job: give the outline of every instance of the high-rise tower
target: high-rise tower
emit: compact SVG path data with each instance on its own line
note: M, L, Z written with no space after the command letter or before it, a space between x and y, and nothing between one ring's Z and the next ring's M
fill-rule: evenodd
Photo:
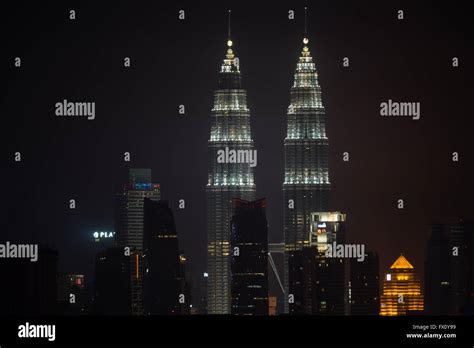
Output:
M345 281L348 274L346 270L347 264L343 258L331 257L326 257L325 254L329 247L335 243L340 245L345 243L345 226L346 214L338 212L313 212L311 216L311 223L310 232L304 241L302 249L287 252L289 273L288 282L288 292L289 314L339 315L345 315L346 295Z
M354 258L350 260L350 281L351 285L350 290L350 315L378 315L380 307L380 296L379 289L380 285L379 278L379 258L377 252L365 252L365 257L363 261L359 261Z
M284 200L284 228L285 250L285 312L288 312L289 279L288 256L294 251L302 250L304 241L310 233L311 212L328 212L330 186L328 162L328 139L326 135L325 114L321 96L321 88L318 82L318 74L308 47L309 40L305 37L303 41L304 46L298 61L296 68L293 86L291 88L291 100L287 113L287 135L284 141L285 163L285 178L283 186Z
M426 246L425 279L424 287L426 296L426 310L427 314L442 315L474 314L474 222L463 220L450 223L436 224L431 227L432 231L431 237Z
M173 213L167 201L156 201L146 198L144 199L144 236L143 240L144 250L144 265L146 269L143 276L143 301L145 314L158 315L180 314L179 296L182 292L180 290L179 270L180 266L179 260L180 258L178 240Z
M128 246L130 253L129 257L130 265L131 293L131 315L143 315L142 290L143 226L144 220L144 199L147 198L154 200L160 200L160 185L151 182L151 169L144 169L132 168L129 172L130 178L129 183L124 185L118 190L116 199L116 234L117 246L124 248Z
M419 276L409 261L401 254L391 266L383 281L382 295L380 299L380 315L385 316L396 316L409 314L409 311L421 312L424 308L424 298L421 292L421 281Z
M129 171L129 182L121 187L117 192L116 211L116 235L117 245L121 247L128 247L142 250L143 246L143 226L144 204L144 198L149 198L155 200L160 200L160 185L151 183L151 169L131 168Z
M244 158L254 152L253 141L251 137L250 114L247 104L246 90L242 88L242 79L239 67L239 60L234 54L229 32L228 47L226 57L223 61L218 77L218 86L214 94L214 103L211 113L211 127L210 138L208 142L208 180L206 189L207 197L208 273L208 314L230 314L230 301L231 297L230 286L230 224L233 213L232 198L238 198L250 201L255 200L254 166L231 156L222 156L218 154L231 154L232 150Z
M231 263L232 277L231 291L232 295L232 304L231 313L238 315L268 315L269 311L268 286L268 225L265 212L266 205L266 201L264 198L253 202L249 202L238 199L234 199L235 213L232 219L231 244L232 250L232 259Z

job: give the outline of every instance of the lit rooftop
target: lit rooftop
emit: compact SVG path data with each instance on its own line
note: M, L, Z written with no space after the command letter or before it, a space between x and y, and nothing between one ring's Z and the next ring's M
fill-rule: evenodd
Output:
M401 254L395 262L394 262L390 268L391 269L414 269L414 268L410 262L402 255Z

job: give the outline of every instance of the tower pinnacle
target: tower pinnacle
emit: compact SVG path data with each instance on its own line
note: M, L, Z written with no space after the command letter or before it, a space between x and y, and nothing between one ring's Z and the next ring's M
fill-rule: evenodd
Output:
M304 20L304 35L305 37L303 41L307 41L303 43L307 44L308 41L307 36L307 7L305 7Z
M309 48L308 50L307 44L309 43L309 40L307 36L307 7L305 7L304 18L304 34L303 43L304 45L303 50L304 52L308 52Z
M228 13L228 38L227 45L229 48L231 47L233 43L231 39L231 10L229 10Z
M234 57L233 51L231 47L232 47L233 43L231 39L231 10L229 10L228 13L228 33L227 48L228 46L227 52L227 56L226 54L227 59L233 59Z

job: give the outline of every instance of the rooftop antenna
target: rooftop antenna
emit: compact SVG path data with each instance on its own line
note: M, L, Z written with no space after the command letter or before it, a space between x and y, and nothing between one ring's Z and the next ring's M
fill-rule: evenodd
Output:
M307 45L309 41L307 37L307 7L305 7L304 18L304 37L303 42L306 46Z
M306 38L307 36L307 7L303 8L305 9L304 18L304 32Z
M228 13L228 37L230 40L231 36L231 11L229 8Z
M227 46L230 48L232 45L233 44L231 38L231 11L229 8L228 13L228 37Z

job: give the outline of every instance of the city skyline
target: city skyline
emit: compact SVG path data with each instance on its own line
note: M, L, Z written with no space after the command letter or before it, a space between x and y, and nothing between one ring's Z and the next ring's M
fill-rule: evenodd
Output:
M6 87L0 98L2 114L0 163L4 198L0 200L0 277L0 345L57 343L130 345L176 343L284 345L313 344L473 344L474 289L474 118L470 116L474 52L471 11L468 4L399 1L367 2L339 0L202 2L59 1L7 3L0 12L1 40L0 70Z
M51 245L57 245L62 247L58 248L60 251L67 250L71 252L71 256L60 257L60 260L65 260L66 263L60 266L69 270L77 271L82 274L81 267L84 267L84 261L80 261L79 255L84 254L81 250L89 248L84 244L89 236L90 231L103 226L105 230L113 225L113 219L110 214L103 214L103 210L100 209L105 206L110 212L111 209L105 202L110 202L112 198L104 198L106 194L109 195L111 188L109 184L123 182L123 178L119 179L119 176L129 169L132 164L133 167L150 167L155 174L155 181L161 183L161 177L164 177L163 189L169 191L166 197L171 202L173 209L177 215L177 224L183 224L177 228L184 231L184 238L186 242L185 250L191 250L191 260L200 260L190 263L194 265L193 267L198 268L193 270L193 274L198 274L205 269L202 255L203 244L202 222L200 222L200 238L192 237L188 231L194 230L192 225L187 225L183 221L199 216L204 216L202 209L195 210L198 205L202 204L202 191L198 193L192 193L191 198L187 198L186 190L190 187L185 181L189 181L189 178L192 178L191 185L202 186L203 174L197 174L197 177L184 175L186 168L194 166L185 162L181 168L179 165L177 168L167 171L159 163L152 166L145 165L151 162L150 157L140 154L144 152L138 150L140 147L134 149L133 141L127 136L129 127L125 125L124 119L131 124L136 124L136 119L125 116L122 121L118 121L119 124L124 123L119 127L119 133L124 139L128 139L127 143L131 148L132 160L130 164L122 163L123 152L129 149L124 146L122 151L116 151L112 148L107 148L106 152L102 149L101 155L106 157L113 154L116 171L118 174L108 176L106 168L102 174L96 171L90 182L94 192L103 198L98 199L99 203L95 206L89 202L87 196L82 194L88 191L84 189L84 186L89 180L84 180L85 183L81 183L81 173L85 178L89 171L85 170L83 174L80 170L74 175L74 181L70 181L60 178L63 174L60 173L73 173L76 165L68 161L65 155L58 157L66 163L69 163L64 170L54 166L55 170L51 175L55 180L46 181L45 178L50 178L49 175L39 173L38 175L42 178L39 182L45 184L34 191L27 193L25 202L31 201L36 197L42 196L49 203L53 211L59 211L58 221L42 220L40 212L45 208L39 207L38 216L33 219L36 226L33 227L30 222L22 221L23 220L17 211L7 207L6 211L13 212L10 216L12 222L9 227L14 227L6 232L10 239L17 236L31 236L35 228L38 238L48 241ZM352 194L344 193L344 190L347 189L348 184L344 178L347 174L347 168L342 167L345 165L342 161L342 151L345 147L349 147L340 140L348 136L348 130L340 123L343 122L334 115L342 116L343 112L337 111L338 98L340 99L343 94L334 92L337 89L330 82L326 92L326 86L322 83L324 87L324 95L328 97L331 110L331 119L335 122L331 125L331 121L328 121L328 131L332 132L331 139L336 142L336 150L331 150L329 162L330 168L332 163L331 173L335 172L338 182L334 181L334 189L340 192L336 192L339 197L342 195L340 207L332 204L336 209L347 212L348 216L348 234L353 241L367 243L371 250L379 252L380 258L386 261L381 261L386 264L388 259L393 258L393 255L399 254L400 251L409 254L410 259L415 258L417 267L422 268L423 259L425 256L416 251L422 247L427 239L419 235L427 235L428 231L421 231L415 228L411 221L416 221L420 229L420 220L429 225L439 218L442 220L455 216L456 213L458 218L469 217L468 211L472 211L472 203L465 198L459 201L464 202L464 205L460 203L450 204L454 200L458 198L455 193L450 194L446 191L441 191L441 193L451 198L442 204L440 208L433 208L432 205L420 205L419 202L421 201L416 199L413 193L413 183L407 182L408 187L411 187L411 191L408 188L405 189L402 184L392 184L395 189L389 190L388 197L380 204L383 209L394 211L391 214L385 213L391 216L388 221L395 221L395 224L386 223L381 225L380 229L387 228L381 236L375 233L378 231L377 226L381 224L382 218L377 217L377 214L371 215L370 205L366 207L363 214L354 202L358 202L354 193L361 192L353 188L347 192L352 192ZM266 182L267 177L270 178L271 174L278 171L278 175L276 175L280 181L283 171L274 169L274 167L265 165L274 152L278 159L272 162L280 162L280 169L283 161L281 160L283 151L281 144L277 148L274 145L278 137L281 135L281 129L284 127L284 112L285 108L281 109L281 105L278 105L279 113L281 116L278 120L280 131L275 132L274 136L272 132L262 135L268 125L263 126L268 121L268 118L256 122L257 134L255 136L259 151L263 151L266 156L258 157L262 159L256 170L256 182L264 185L263 192L257 191L257 196L268 196L265 192L270 192L269 209L273 206L272 214L269 213L270 228L269 229L272 241L281 241L282 212L278 213L278 209L275 208L283 201L274 198L279 196L279 194L272 193L278 190L278 185L276 186L274 184L277 180L273 181L270 179ZM257 98L256 95L258 95L254 90L259 90L251 85L262 86L262 83L255 83L257 78L262 80L261 75L256 77L254 73L257 69L251 65L265 67L265 64L262 64L262 58L253 58L249 48L255 40L244 40L241 38L235 40L238 43L239 49L242 47L244 53L243 59L245 68L246 76L243 76L250 93L249 100L251 101L250 107L253 110L254 106L262 110L269 104L270 97ZM26 145L26 150L22 150L22 163L19 166L15 163L16 166L7 174L12 176L10 178L18 177L26 181L27 173L23 173L24 169L21 169L21 165L24 165L31 170L34 168L32 163L38 163L43 168L43 171L48 171L49 167L46 167L46 162L43 163L40 156L33 156L33 153L39 154L36 151L45 153L56 153L53 151L56 147L55 145L62 144L58 138L53 137L50 143L48 140L40 140L38 150L34 149L29 145ZM327 68L326 73L324 69L321 69L321 79L328 81L332 76L327 72L334 71L337 64L343 72L342 59L336 63L328 63L329 60L325 57L324 47L328 47L327 35L325 36L323 32L320 36L321 46L318 45L317 30L315 35L310 35L311 43L315 45L316 54L322 57L323 66ZM448 170L444 168L444 175L447 174L453 176L460 174L461 177L467 177L472 170L472 164L465 164L468 161L469 148L466 145L467 137L458 140L450 140L454 148L457 142L457 147L461 148L461 162L455 165L459 165ZM302 7L294 9L299 13L300 19L295 21L292 35L286 35L288 46L293 48L287 50L288 61L294 61L299 48L295 48L300 43L302 34L301 13ZM72 154L68 155L78 160L81 160L89 163L89 169L95 168L102 160L99 157L88 160L89 153L95 153L89 150L95 148L88 145L84 147L78 145L77 148L71 148ZM68 122L73 122L69 120L61 120L61 126L52 126L52 129L57 132L61 130L72 135L71 141L80 140L79 132L90 129L88 125L77 124L79 130L70 129ZM372 180L377 177L380 180L384 170L391 167L391 160L383 157L377 157L378 152L376 147L367 152L371 153L373 158L377 158L378 164L375 171L376 174L372 176ZM398 131L405 130L413 136L423 131L417 124L407 125L404 120L389 119L382 122L390 122L394 128L398 128ZM170 105L168 110L177 109L174 111L175 117L179 120L167 121L175 126L175 129L180 129L182 134L189 134L188 132L181 129L186 127L186 119L179 119L178 106L182 103L189 110L191 104L191 111L193 108L192 104L180 102L176 98L170 98L178 103L175 103L176 108L172 109ZM195 140L190 140L190 144L179 149L177 158L184 158L181 155L193 150L189 149L194 147L198 142L202 148L202 137L205 136L205 130L199 129L199 136L196 136ZM370 155L369 160L358 162L357 156L360 157L364 153L361 151L354 150L353 152L350 147L348 150L352 154L349 166L363 166L361 163L369 164L368 168L375 169L370 165ZM396 202L400 196L411 195L411 201L410 198L406 200L407 204L403 212L408 211L408 216L400 215L401 212L397 209ZM287 74L279 71L278 69L287 69L288 72L294 63L284 66L284 64L274 64L277 70L272 73L278 75L278 79L285 79L288 81L291 79L291 73L290 76L285 76ZM224 20L221 19L219 25L212 28L221 34L215 36L220 36L223 40L213 40L214 42L210 44L214 47L225 42L225 35L222 34L226 31L222 29L222 23ZM454 193L457 185L458 192L468 191L466 185L471 185L467 180L460 180L462 184L454 182L450 188ZM442 214L436 215L431 213L437 219L424 216L425 207L430 207L432 211L438 211L440 209L444 209L446 215L444 217ZM276 49L273 42L259 41L258 45L264 47L263 51L271 53L272 49ZM436 196L437 179L432 179L435 184L431 185L425 202L430 200L433 195ZM286 95L290 84L282 85L272 88L272 91L278 89L282 100L284 95ZM439 157L430 155L429 146L427 145L423 148L425 152L422 151L431 161L426 160L434 166L435 161L432 160ZM49 189L60 188L62 194L52 193L51 196L55 198L45 197L44 194L48 187ZM186 53L186 44L183 47L176 47L176 56L187 56L189 58L189 54ZM394 166L397 171L396 175L389 174L389 178L393 179L398 177L407 178L404 171ZM446 167L452 165L449 151L455 151L451 149L444 149L444 158L446 159ZM399 148L392 147L392 154L396 153L399 148L407 150L406 153L414 153L410 151L411 148L409 145L399 144ZM166 150L157 157L166 159L166 163L173 164L173 155L165 154ZM76 199L78 207L72 212L67 207L70 198ZM180 210L178 208L179 199L184 198L187 201L186 209ZM407 162L416 168L418 156L414 154ZM201 164L200 171L202 171L203 165L206 162L201 155L199 161L194 162L190 159L193 164ZM212 50L212 59L215 62L219 56L219 49ZM239 30L234 29L235 36L243 36L242 32L246 30L240 25ZM371 233L364 233L362 230L365 223L371 226ZM271 145L265 145L266 136L271 134L275 141L269 142ZM148 140L144 142L146 148L148 146L151 148L160 148L160 146L151 146L152 142ZM199 107L202 110L205 105L209 105L210 97L202 100L203 107ZM72 236L71 241L83 243L82 245L77 246L65 240ZM421 177L421 182L423 182L423 170L418 167L418 178ZM392 137L387 137L393 140L397 139L398 132L389 133ZM405 163L401 160L406 159L405 156L398 156L398 164ZM407 238L411 234L416 233L415 242ZM17 202L20 207L26 203L19 201L19 198L14 198L14 202ZM210 62L209 65L211 67L204 69L204 72L210 72L214 66ZM370 142L363 143L362 148L370 148ZM413 215L421 215L422 219L414 220ZM430 67L441 65L443 62L436 60L436 63ZM205 116L199 116L199 122L205 122ZM110 127L114 126L108 121L100 124L103 126L109 124ZM469 127L460 127L460 134L467 134L462 130ZM42 222L46 232L39 231ZM309 24L309 32L311 33L313 29L310 27L313 22L311 19ZM402 233L405 238L398 238L396 233ZM144 133L149 137L152 133L143 129ZM373 197L380 197L368 188ZM160 143L162 149L166 149L166 143ZM172 177L177 176L180 180L173 182ZM184 188L180 193L179 186L184 183ZM446 66L450 66L450 59L447 57ZM69 230L75 230L77 234L67 233ZM84 216L89 216L89 221L83 221ZM102 122L98 116L93 122ZM382 142L382 148L385 148L381 137L376 138ZM15 142L8 147L20 146ZM358 184L367 182L359 178ZM80 186L76 187L67 185L73 183ZM418 203L417 209L412 209L413 205ZM380 124L382 121L378 119L373 122ZM354 59L351 60L350 69L352 69ZM420 122L425 122L424 113ZM365 221L374 218L375 222L370 222ZM237 15L235 20L239 24L239 17ZM421 191L427 190L427 187L421 187ZM69 255L69 252L63 251L64 255ZM259 171L264 170L264 174L259 174ZM342 73L338 72L336 75L340 77ZM85 142L78 141L79 144L86 144ZM115 178L110 180L104 180L104 178ZM207 78L216 74L210 73ZM386 142L385 147L391 148ZM420 141L416 141L414 143L419 145ZM459 168L464 168L463 174ZM287 104L288 99L286 96L285 103ZM403 232L404 228L410 232ZM443 118L436 119L435 123ZM192 137L185 138L184 142ZM72 145L66 141L64 144ZM193 169L192 174L195 174L196 171ZM312 13L309 18L314 18ZM47 109L49 106L42 104ZM376 101L371 105L377 105ZM387 268L381 265L381 269ZM37 137L33 135L32 138L35 139ZM155 127L156 130L159 130L159 127ZM283 137L280 137L280 144ZM357 171L359 174L364 171ZM157 150L152 150L150 154ZM259 175L263 180L259 180ZM76 228L74 225L81 226ZM253 117L258 120L259 117ZM384 126L381 126L381 129L384 129ZM14 232L21 231L17 234ZM164 135L162 132L158 134ZM169 152L174 153L175 150ZM212 81L215 84L215 79ZM181 117L186 117L186 114ZM11 161L11 156L8 158ZM389 98L387 97L381 101ZM84 151L82 149L89 149ZM339 58L344 56L340 55ZM404 225L403 221L406 220Z

